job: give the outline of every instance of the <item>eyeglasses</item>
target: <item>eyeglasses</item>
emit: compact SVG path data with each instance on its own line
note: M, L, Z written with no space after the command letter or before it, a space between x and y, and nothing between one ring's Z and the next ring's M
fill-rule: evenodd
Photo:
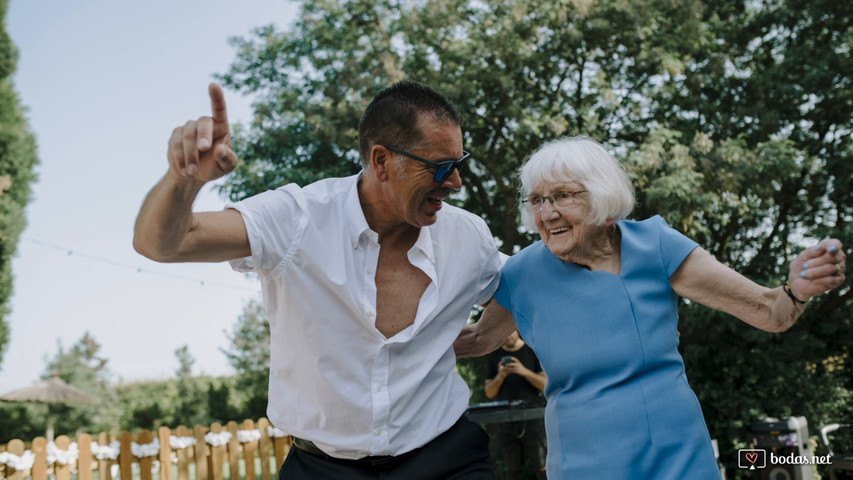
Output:
M528 210L533 213L538 213L543 209L546 198L554 208L565 208L575 203L577 196L587 192L585 189L581 191L556 191L547 196L536 194L525 196L521 201Z
M464 162L472 155L468 152L463 150L463 156L457 160L452 160L440 162L433 162L400 149L385 146L385 148L391 151L405 156L412 159L420 162L434 169L434 181L437 183L442 183Z

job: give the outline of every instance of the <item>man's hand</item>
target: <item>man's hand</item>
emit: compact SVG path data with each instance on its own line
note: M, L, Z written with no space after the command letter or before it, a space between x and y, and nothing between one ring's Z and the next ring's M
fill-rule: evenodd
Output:
M135 224L133 245L137 252L150 259L161 262L219 262L247 256L252 254L245 225L240 213L233 209L195 214L192 210L193 202L205 183L219 178L233 170L239 161L231 148L230 130L223 92L217 84L210 84L209 91L213 116L200 118L174 130L170 139L168 152L169 168L167 173L150 191L143 202Z
M487 379L485 383L485 393L488 398L495 398L499 392L506 378L510 375L516 374L521 376L525 379L535 388L539 390L544 390L547 380L547 375L543 372L534 372L522 364L517 357L513 357L508 361L499 363L497 376L491 379Z
M505 377L512 374L519 374L523 375L527 372L531 372L515 357L512 357L512 359L506 362L502 362L499 366L499 372Z
M229 173L237 166L238 158L231 148L230 127L228 121L226 104L221 87L214 83L209 86L209 94L211 101L212 117L208 116L201 117L197 120L188 121L185 125L175 128L169 141L168 157L171 171L182 177L192 178L205 182L215 180Z

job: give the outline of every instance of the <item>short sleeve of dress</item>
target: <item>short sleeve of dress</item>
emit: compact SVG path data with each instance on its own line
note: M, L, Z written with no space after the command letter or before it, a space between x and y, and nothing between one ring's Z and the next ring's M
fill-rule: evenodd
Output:
M669 226L662 217L656 215L651 219L654 223L658 231L658 236L660 240L660 251L664 269L666 273L667 277L671 277L690 253L699 246L696 242Z
M289 184L272 191L268 191L226 206L240 212L246 227L252 254L248 257L229 261L234 270L242 272L268 270L276 267L294 250L305 228L306 220L301 200L303 191L296 184Z
M500 276L500 281L497 289L494 295L494 300L496 301L507 310L512 311L511 294L511 290L508 284L507 271L503 270Z
M502 266L505 262L507 257L498 251L492 235L485 223L481 221L477 223L481 239L480 241L482 256L481 264L482 268L479 278L479 283L477 286L478 294L475 303L481 305L487 303L493 296L498 286Z
M500 278L497 290L494 295L493 299L511 313L517 329L524 340L528 345L535 347L536 339L530 322L525 315L526 309L531 301L535 301L535 287L526 279L533 278L531 271L540 268L539 259L533 258L529 255L531 247L537 246L542 248L541 241L526 248L507 259L500 274ZM549 251L547 255L553 255Z

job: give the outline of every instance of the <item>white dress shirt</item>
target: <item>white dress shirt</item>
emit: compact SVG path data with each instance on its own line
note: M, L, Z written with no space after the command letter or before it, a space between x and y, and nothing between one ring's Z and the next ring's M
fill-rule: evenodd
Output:
M375 327L376 295L375 275L379 253L378 234L369 228L359 203L356 176L326 179L302 188L291 184L227 206L241 212L248 232L252 256L230 262L236 271L258 271L271 328L271 361L268 415L272 423L289 434L309 440L331 456L352 459L375 455L398 455L424 445L451 427L468 408L469 388L455 370L455 356L452 345L470 315L472 305L488 302L498 286L501 257L483 219L446 203L438 213L436 223L422 229L407 258L432 280L421 297L414 323L388 339Z

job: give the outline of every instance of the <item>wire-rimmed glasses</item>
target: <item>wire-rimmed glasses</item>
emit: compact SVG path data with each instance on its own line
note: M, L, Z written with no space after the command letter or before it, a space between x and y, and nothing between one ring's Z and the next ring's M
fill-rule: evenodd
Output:
M576 191L564 191L558 190L547 196L536 194L529 195L521 199L522 204L532 213L539 213L544 206L546 200L549 201L554 208L565 208L570 206L576 202L576 197L587 192L586 190Z

